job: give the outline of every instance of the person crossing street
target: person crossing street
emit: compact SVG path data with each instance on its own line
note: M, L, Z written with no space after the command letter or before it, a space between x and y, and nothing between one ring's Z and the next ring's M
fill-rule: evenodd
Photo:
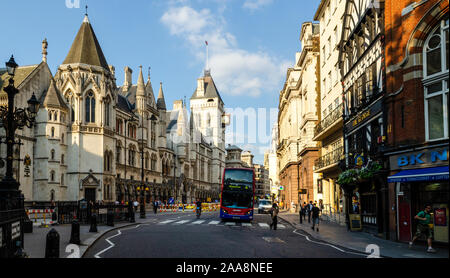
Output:
M270 210L272 218L272 223L270 224L270 228L271 230L273 226L274 231L275 230L277 230L278 215L279 211L278 205L275 202Z
M307 206L308 222L309 223L311 223L311 215L313 207L313 203L311 200L310 202Z
M313 223L313 226L311 227L314 231L315 225L317 225L317 232L319 232L319 223L320 211L321 211L319 207L318 207L316 203L314 203L311 211Z

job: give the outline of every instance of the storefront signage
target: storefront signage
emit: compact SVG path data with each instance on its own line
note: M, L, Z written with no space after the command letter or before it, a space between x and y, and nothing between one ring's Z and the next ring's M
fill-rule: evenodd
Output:
M361 113L360 113L354 117L345 125L347 133L352 131L357 128L368 122L376 116L381 112L383 107L382 104L382 99L380 99L375 103L367 110Z
M432 166L448 165L448 148L438 148L436 149L424 150L422 151L392 156L390 158L391 170L401 169L409 169L424 168Z
M435 209L434 214L434 225L437 226L447 226L446 208L438 208L440 209Z

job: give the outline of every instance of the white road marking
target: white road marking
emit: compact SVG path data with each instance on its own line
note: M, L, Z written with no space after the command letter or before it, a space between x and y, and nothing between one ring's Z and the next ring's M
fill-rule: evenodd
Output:
M258 223L259 226L265 228L269 228L269 225L266 223Z
M237 224L234 222L226 222L225 225L230 226L234 226Z
M201 224L206 221L204 220L200 220L198 221L193 222L190 224Z
M248 227L252 227L252 224L250 223L242 223L242 226Z
M212 221L207 224L211 225L217 225L221 222L219 221Z
M117 234L107 238L107 239L104 240L107 241L110 245L110 246L101 251L94 255L95 258L101 258L100 255L101 254L114 247L115 245L114 243L109 240L117 236L121 235L121 230L124 230L135 229L141 226L146 226L150 224L140 224L136 226L124 229L119 229Z
M114 243L109 240L112 239L112 238L117 236L121 234L121 232L119 229L117 234L106 239L105 239L110 245L110 246L101 251L94 255L96 256L93 257L97 258L101 258L100 255L101 254L114 247L115 245Z
M366 257L370 254L365 254L350 252L346 251L331 244L319 242L308 239L310 238L306 235L304 235L297 232L297 230L292 231L296 234L303 236L309 241L313 243L324 245L331 247L341 252L345 253L358 255Z
M163 225L164 224L167 224L175 221L177 220L167 220L162 222L158 223Z
M278 228L285 229L286 227L286 226L282 224L278 224L277 227Z
M190 222L190 220L183 220L181 221L176 222L173 224L184 224L188 222Z
M263 238L266 242L273 243L284 243L286 242L277 237L263 237Z

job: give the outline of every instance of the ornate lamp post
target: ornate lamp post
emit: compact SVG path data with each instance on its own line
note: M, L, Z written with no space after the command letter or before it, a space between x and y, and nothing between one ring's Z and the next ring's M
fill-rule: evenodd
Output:
M141 146L141 179L142 189L140 192L140 218L142 219L146 218L145 206L144 193L145 193L144 180L145 173L144 172L144 131L143 133L144 127L144 118L142 118L141 133L141 141L142 139ZM158 119L154 115L150 116L152 117L145 119L148 120L154 121ZM147 190L148 192L148 187Z
M15 71L18 66L14 60L13 55L6 65L7 72L10 76L9 83L4 89L8 97L8 107L0 107L0 117L6 132L6 136L5 141L0 140L0 143L6 143L7 147L6 166L6 172L4 177L0 183L0 223L2 223L0 227L4 236L5 246L3 247L0 241L0 257L13 257L15 252L19 249L23 247L23 224L25 212L24 210L23 197L19 189L20 185L13 177L13 146L21 143L15 141L15 131L24 127L31 128L35 120L39 107L39 103L34 93L28 101L28 108L15 108L14 99L19 90L14 87L14 79Z

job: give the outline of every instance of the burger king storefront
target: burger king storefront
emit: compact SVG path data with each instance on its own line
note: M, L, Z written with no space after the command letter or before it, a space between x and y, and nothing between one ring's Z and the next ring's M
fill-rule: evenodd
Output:
M432 205L432 224L434 235L434 241L448 244L449 236L449 176L448 153L448 145L440 147L431 148L397 154L390 156L390 166L391 174L388 178L389 187L395 189L395 203L391 204L392 211L396 211L396 226L397 240L405 242L410 241L415 233L417 224L413 217L423 210L426 204Z

